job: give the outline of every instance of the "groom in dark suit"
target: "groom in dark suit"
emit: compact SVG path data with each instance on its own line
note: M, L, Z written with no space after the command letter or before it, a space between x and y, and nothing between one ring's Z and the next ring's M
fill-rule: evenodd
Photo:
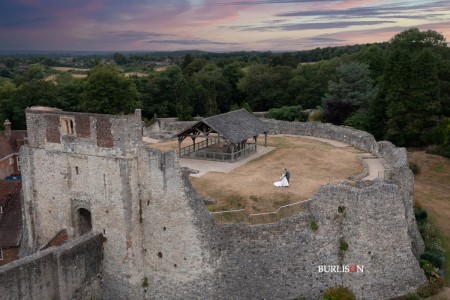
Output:
M285 168L285 176L289 184L290 180L290 171L289 173L288 169Z

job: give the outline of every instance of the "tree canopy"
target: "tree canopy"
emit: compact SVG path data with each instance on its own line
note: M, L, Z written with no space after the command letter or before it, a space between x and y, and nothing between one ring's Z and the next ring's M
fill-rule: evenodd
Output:
M93 68L90 72L84 85L84 90L80 104L79 109L86 112L113 114L128 114L132 112L141 105L138 100L138 96L135 84L130 78L127 78L120 73L115 65L104 65L100 64Z

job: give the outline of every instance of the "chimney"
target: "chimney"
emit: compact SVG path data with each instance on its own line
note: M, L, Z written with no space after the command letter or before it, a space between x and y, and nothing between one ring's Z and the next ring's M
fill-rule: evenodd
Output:
M11 123L7 118L4 122L5 135L9 137L11 134Z

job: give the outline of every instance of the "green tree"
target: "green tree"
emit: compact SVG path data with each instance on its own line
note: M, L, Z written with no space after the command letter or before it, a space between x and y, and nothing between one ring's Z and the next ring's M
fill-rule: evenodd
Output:
M12 117L12 112L13 106L12 97L16 88L14 84L10 81L5 79L0 78L0 125L3 129L3 124L5 119L13 118ZM15 125L14 123L13 126Z
M334 287L336 288L331 288L326 291L320 299L321 300L355 300L356 298L352 292L347 288L343 287Z
M156 115L162 117L169 116L168 103L160 99L159 95L160 91L159 87L160 73L152 73L148 76L139 77L137 76L132 77L137 89L138 93L138 99L141 104L142 102L142 114L144 118L151 119Z
M193 58L191 54L189 53L187 53L184 58L182 65L181 64L182 69L185 69L193 60Z
M161 72L157 78L157 91L155 101L155 105L160 106L159 111L161 107L165 110L165 115L161 116L168 116L172 117L177 115L176 109L176 105L180 99L180 92L185 90L186 92L191 93L188 90L179 88L181 83L185 78L180 67L177 64L172 66L168 67L165 71Z
M271 63L271 66L275 66L279 65L284 66L289 66L293 68L296 68L298 64L297 59L291 54L293 53L285 52L284 53L278 54L273 56Z
M128 61L127 62L127 57L124 55L120 53L115 53L113 56L113 58L116 64L119 65L125 65Z
M288 91L288 87L290 80L295 76L291 67L281 66L271 67L267 65L255 64L249 67L245 76L238 83L238 89L246 95L245 99L254 111L264 111L270 109L292 104L292 99Z
M450 117L443 117L439 122L437 126L430 131L427 137L427 142L438 146L435 152L440 155L450 158Z
M363 51L357 55L357 60L368 65L372 79L379 81L382 75L383 75L383 71L385 66L385 58L384 60L385 52L381 47L377 45L371 45L370 47Z
M7 116L12 123L15 129L26 129L25 108L33 106L43 106L60 108L65 109L65 105L57 98L57 87L54 83L41 80L33 80L23 84L17 88L13 89L13 85L9 87L9 96L2 96L2 105L5 110Z
M177 86L177 90L176 92L178 96L176 107L177 114L178 120L183 121L189 121L193 119L192 117L193 109L191 105L190 104L189 99L190 89L186 79L183 78L178 84Z
M84 86L84 90L79 108L82 111L87 112L113 114L127 114L132 113L135 109L140 107L141 105L138 100L138 94L134 83L131 79L126 77L121 74L115 65L104 65L100 64L90 70L90 71Z
M296 105L298 106L284 106L280 108L273 108L269 110L265 116L265 117L279 120L292 121L306 121L307 117L307 114L305 113L300 105Z
M236 61L226 65L223 69L223 77L227 80L230 87L230 94L229 105L240 103L242 103L244 95L239 91L238 87L238 83L240 79L244 77L245 75L242 69L242 64ZM222 111L228 111L231 107L222 106L218 108Z
M15 78L15 81L16 85L20 85L26 82L32 81L33 80L40 80L44 78L45 72L44 74L45 68L43 65L39 64L32 64L27 67L23 73Z
M315 63L300 65L296 70L293 78L288 82L288 91L291 99L293 99L293 104L298 104L307 109L313 109L320 105L324 96L328 89L328 82L331 80L336 80L336 70L340 63L340 59L334 59L329 61L322 61Z
M434 52L445 46L445 38L438 33L431 31L421 32L417 29L413 28L397 35L391 39L380 91L375 102L371 107L371 112L374 117L374 127L379 136L384 132L384 137L401 146L422 144L426 139L426 134L437 122L440 110L440 103L439 66L442 60Z
M80 99L83 93L83 79L74 77L70 73L66 73L58 76L56 80L57 86L58 96L59 102L64 104L65 108L71 111L77 110L80 103Z
M203 111L205 116L211 116L219 113L219 103L221 104L229 100L230 87L228 82L225 78L221 69L215 65L209 64L202 69L193 76L193 79L196 85L196 89L198 96L199 102L203 104L204 109Z
M329 91L323 99L323 116L326 121L334 124L341 125L353 113L357 111L361 108L365 108L373 99L376 93L376 91L373 85L373 81L370 76L368 65L354 62L343 64L337 69L337 81L329 81L328 89Z
M443 35L433 30L421 31L417 28L411 28L400 33L394 36L390 41L390 47L405 49L416 52L429 47L447 47L446 39Z
M191 76L196 73L197 73L201 70L206 66L208 62L204 59L202 58L190 59L188 56L186 63L188 64L184 67L183 68L183 73L187 75L187 76Z
M14 58L10 57L8 57L7 59L6 57L5 64L9 69L15 68L14 67L16 66L16 62Z

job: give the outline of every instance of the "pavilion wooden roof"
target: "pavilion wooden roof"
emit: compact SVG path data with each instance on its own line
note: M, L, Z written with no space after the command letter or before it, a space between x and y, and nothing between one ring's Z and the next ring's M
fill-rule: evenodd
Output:
M239 110L233 111L226 113L206 118L205 118L189 127L176 135L178 137L193 135L203 136L212 133L217 133L231 143L238 143L258 135L269 131L273 126L260 120L251 113L244 109Z

